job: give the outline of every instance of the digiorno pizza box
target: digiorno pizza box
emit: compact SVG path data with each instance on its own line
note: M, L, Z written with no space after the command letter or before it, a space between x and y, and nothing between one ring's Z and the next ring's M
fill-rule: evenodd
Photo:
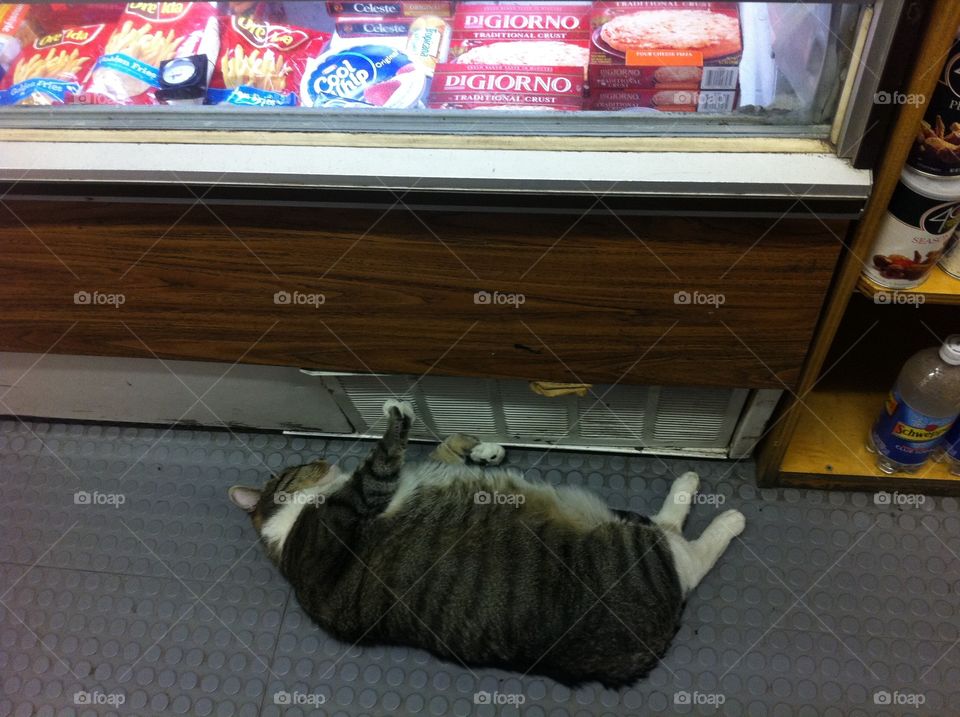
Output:
M450 61L467 64L493 64L565 67L572 66L586 68L589 59L590 26L589 21L590 3L544 4L506 4L460 3L453 20L453 34L450 49Z
M737 3L727 2L603 1L594 3L590 19L591 29L589 83L591 88L616 89L676 89L737 90L742 52L742 38Z
M432 109L536 110L575 111L582 109L583 103L584 78L582 68L574 66L492 65L453 63L443 63L436 66L427 106Z
M638 89L616 90L604 89L591 91L585 103L584 109L596 111L617 111L631 109L648 109L666 112L695 112L715 114L725 114L733 110L737 95L736 91L707 91L696 89L659 89Z
M453 16L453 0L395 0L383 2L326 2L327 11L331 16L350 15L365 15L383 17L418 17L422 15L434 15L446 18Z

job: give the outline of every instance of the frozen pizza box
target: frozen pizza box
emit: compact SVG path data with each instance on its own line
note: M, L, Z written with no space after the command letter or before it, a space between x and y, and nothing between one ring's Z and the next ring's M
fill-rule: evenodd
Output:
M589 21L590 3L545 4L533 3L488 4L478 3L461 3L457 8L453 21L453 36L450 49L450 62L477 65L519 65L545 67L587 67L589 59L590 29Z
M589 84L593 88L616 89L672 89L736 90L739 78L739 65L742 55L742 36L737 4L729 2L600 1L594 4L591 17Z
M665 112L694 112L714 114L724 114L734 110L738 93L734 91L707 91L695 89L659 89L592 90L587 97L584 108L593 111L617 111L635 109L641 109Z
M332 16L351 16L362 15L384 17L417 17L425 15L433 15L446 18L452 17L454 3L450 0L396 0L384 2L326 2L327 12Z
M582 68L575 66L500 65L445 63L437 66L427 106L432 109L536 110L547 111L576 111L582 109L584 84Z
M403 51L430 72L437 63L446 61L451 37L450 26L446 20L437 16L405 17L343 16L336 19L334 35L331 41L331 50L344 50L357 45L369 45L371 41Z

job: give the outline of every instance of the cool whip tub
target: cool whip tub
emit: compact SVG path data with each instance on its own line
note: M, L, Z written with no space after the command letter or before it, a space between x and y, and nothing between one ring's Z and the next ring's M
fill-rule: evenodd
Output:
M449 43L448 25L438 17L398 18L356 16L338 18L329 51L310 61L305 70L301 85L300 97L302 105L316 107L378 107L398 109L420 108L424 106L436 63L444 59Z

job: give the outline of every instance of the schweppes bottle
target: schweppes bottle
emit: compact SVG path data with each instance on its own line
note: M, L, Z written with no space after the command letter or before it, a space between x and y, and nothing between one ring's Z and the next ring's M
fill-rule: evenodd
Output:
M885 404L868 437L867 449L876 454L878 467L883 473L915 472L931 457L960 413L960 334L949 336L941 347L931 347L914 354L905 364L887 397Z
M946 463L949 470L952 475L960 476L960 418L958 418L945 436L938 450L939 455L939 459Z

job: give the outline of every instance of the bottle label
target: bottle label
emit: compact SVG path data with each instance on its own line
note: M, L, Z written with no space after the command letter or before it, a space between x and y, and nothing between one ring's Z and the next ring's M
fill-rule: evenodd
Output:
M905 465L918 466L924 463L954 422L955 416L943 417L934 417L923 414L910 407L902 398L896 386L889 394L884 408L872 429L873 442L879 452L894 462Z
M919 193L901 181L894 193L872 249L872 254L865 265L864 274L876 284L889 288L908 288L920 284L940 259L960 219L960 202L931 198Z
M947 433L944 439L944 446L947 456L956 461L960 461L960 419L957 419L953 425Z

